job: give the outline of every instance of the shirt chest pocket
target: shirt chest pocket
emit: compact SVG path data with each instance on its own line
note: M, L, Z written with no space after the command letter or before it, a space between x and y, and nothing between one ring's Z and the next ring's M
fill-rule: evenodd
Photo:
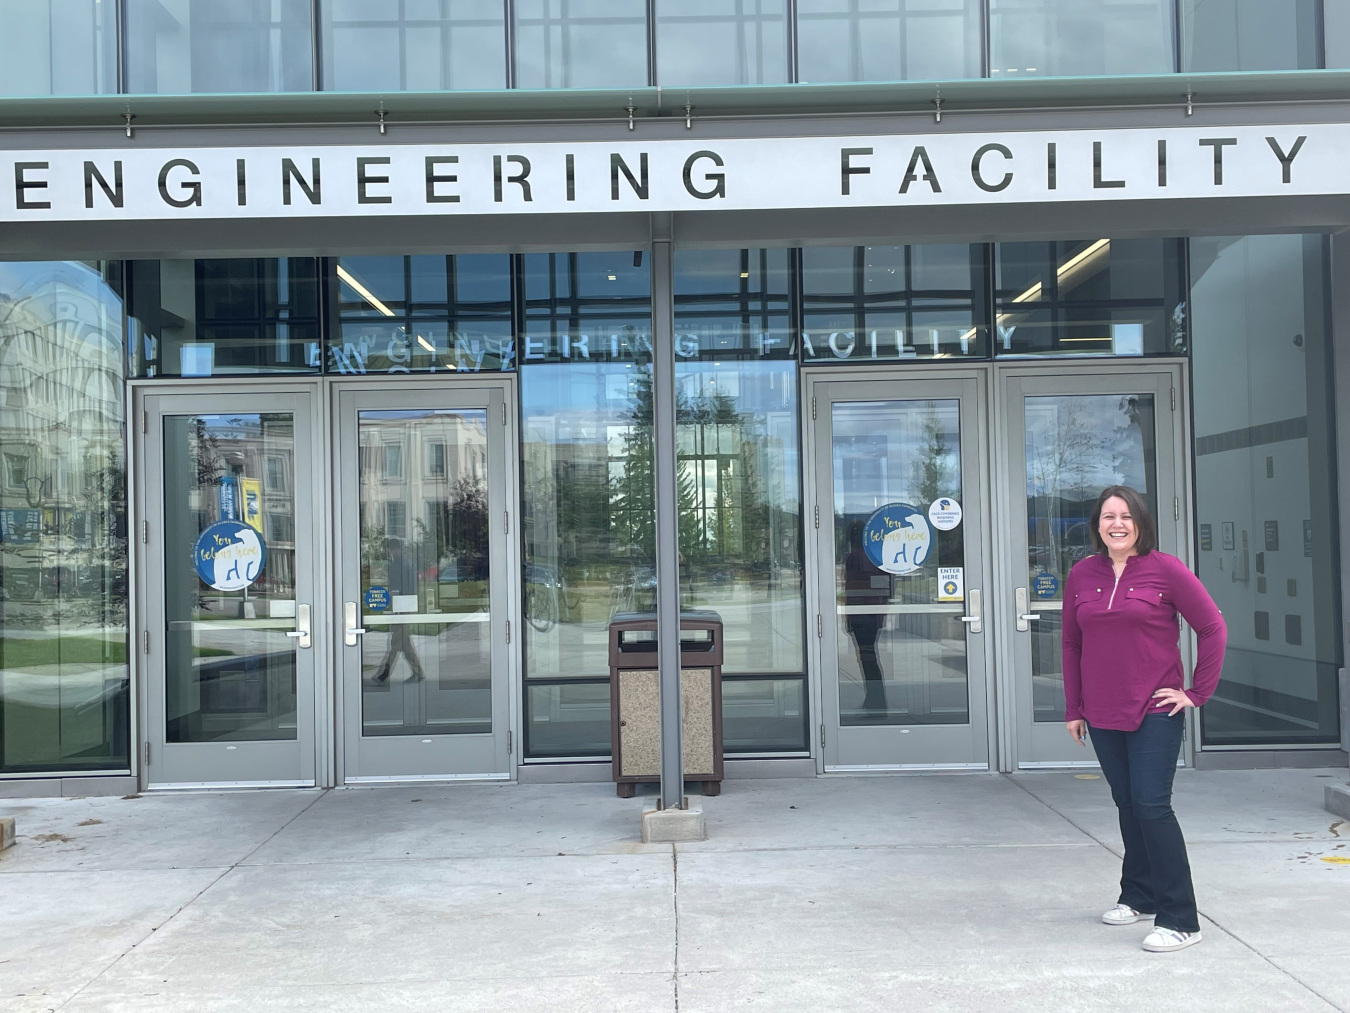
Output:
M1164 610L1168 612L1172 611L1173 605L1166 593L1156 588L1144 587L1129 587L1124 590L1124 596L1128 602L1139 602L1151 608Z
M1075 593L1075 607L1084 607L1089 608L1104 607L1106 600L1107 589L1099 587L1088 587Z

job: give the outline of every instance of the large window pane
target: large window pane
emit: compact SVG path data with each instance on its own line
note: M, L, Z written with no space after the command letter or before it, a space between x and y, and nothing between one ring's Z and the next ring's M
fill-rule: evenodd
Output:
M935 246L819 247L802 249L803 359L813 363L893 362L927 358L974 358L988 355L987 328L984 321L985 247L961 245Z
M978 0L798 0L798 79L803 82L890 80L942 80L981 77L981 6Z
M323 84L327 91L420 91L504 88L506 83L505 20L503 0L333 0L322 4Z
M787 76L785 0L656 0L657 70L659 83L666 86L703 86L786 83Z
M126 0L126 38L128 89L133 93L187 94L192 93L242 93L308 91L314 88L310 0Z
M116 38L114 4L100 0L0 0L0 96L47 95L51 94L90 95L116 92Z
M1320 0L1180 0L1182 20L1182 69L1186 71L1254 71L1315 68L1320 65L1317 25Z
M654 526L652 441L650 280L644 254L627 251L611 253L527 254L523 259L526 314L521 342L524 640L529 755L605 755L609 750L607 629L614 613L655 609ZM568 686L578 680L590 680L588 690Z
M0 773L128 768L127 562L125 434L121 308L111 264L60 262L0 264Z
M128 340L134 377L195 377L287 372L319 372L320 360L317 260L313 258L128 261Z
M996 245L996 288L995 355L1089 355L1122 356L1183 355L1186 350L1186 310L1184 300L1182 242L1178 240L1135 239L1104 239L1002 244Z
M1173 45L1173 17L1171 0L990 0L990 74L995 79L1009 77L1121 75L1170 73L1175 69Z
M1199 575L1226 616L1229 640L1221 684L1202 712L1203 741L1207 746L1338 742L1337 671L1342 662L1331 380L1324 237L1294 235L1191 240L1194 316L1194 423Z
M647 82L647 46L646 5L644 0L517 0L515 34L516 86L522 88L599 88L645 86Z
M358 256L328 260L330 316L338 325L329 331L328 370L342 374L488 371L514 368L509 255L502 254L444 256Z

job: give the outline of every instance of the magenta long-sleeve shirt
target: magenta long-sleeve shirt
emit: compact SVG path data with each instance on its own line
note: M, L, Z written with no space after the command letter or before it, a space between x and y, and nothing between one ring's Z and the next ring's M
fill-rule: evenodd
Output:
M1192 687L1185 692L1198 707L1212 696L1221 675L1227 635L1223 616L1198 578L1178 558L1156 550L1146 555L1129 558L1118 584L1109 557L1098 553L1079 562L1072 568L1064 588L1062 652L1067 721L1085 719L1096 728L1137 731L1147 713L1166 712L1170 707L1151 698L1159 688L1184 688L1184 673L1179 646L1179 613L1198 634L1198 651Z

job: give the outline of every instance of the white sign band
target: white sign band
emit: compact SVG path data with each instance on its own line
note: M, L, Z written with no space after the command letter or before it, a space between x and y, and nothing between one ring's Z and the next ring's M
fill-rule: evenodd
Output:
M1305 125L733 139L464 144L372 144L367 146L185 147L10 151L0 156L0 222L496 214L929 206L1071 201L1335 194L1348 192L1344 153L1350 150L1350 124Z

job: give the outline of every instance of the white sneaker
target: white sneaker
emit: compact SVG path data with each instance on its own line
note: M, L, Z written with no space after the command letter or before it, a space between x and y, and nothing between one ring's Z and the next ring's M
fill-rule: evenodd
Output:
M1118 926L1131 924L1143 920L1151 920L1155 915L1140 912L1124 904L1118 903L1115 907L1103 914L1100 920L1105 924Z
M1199 931L1189 933L1169 928L1162 928L1157 927L1143 940L1142 949L1152 952L1169 952L1186 948L1201 941L1202 937Z

